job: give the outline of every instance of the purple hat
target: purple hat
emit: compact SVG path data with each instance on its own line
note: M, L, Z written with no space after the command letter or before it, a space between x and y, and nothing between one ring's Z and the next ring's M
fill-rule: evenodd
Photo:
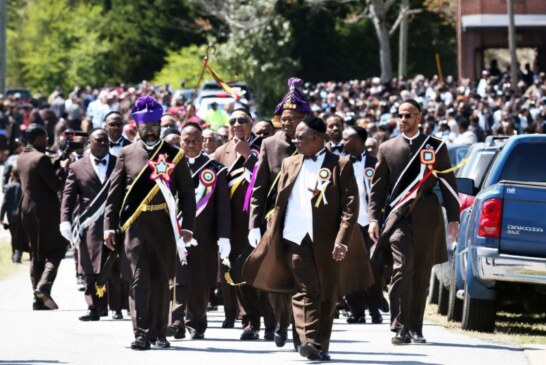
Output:
M156 122L160 121L163 114L163 108L153 97L149 96L145 96L143 97L139 97L131 111L133 118L137 124Z
M298 88L300 86L304 83L300 78L291 77L288 81L289 90L282 100L275 108L274 115L279 116L282 114L283 110L292 110L304 113L311 113L311 109L309 104L306 98Z

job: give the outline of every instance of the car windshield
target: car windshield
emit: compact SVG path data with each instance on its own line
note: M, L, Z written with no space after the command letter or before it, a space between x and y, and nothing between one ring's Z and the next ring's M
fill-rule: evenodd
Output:
M546 156L546 143L524 143L516 146L508 158L500 176L500 180L504 180L528 182L546 182L546 159L543 157Z
M471 156L467 164L461 169L457 175L458 177L469 178L474 181L474 187L479 190L481 186L489 166L491 162L497 151L489 149L480 148L475 150L475 153Z

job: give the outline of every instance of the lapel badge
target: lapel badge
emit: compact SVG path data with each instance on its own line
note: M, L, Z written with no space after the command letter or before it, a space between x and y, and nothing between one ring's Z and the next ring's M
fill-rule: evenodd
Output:
M206 168L208 169L203 169L199 175L199 180L202 184L206 186L206 187L211 186L216 183L216 174L213 170Z
M420 152L420 162L425 165L432 167L435 163L435 151L431 149L422 149Z
M371 180L373 178L375 170L371 167L369 167L364 169L364 176L367 180Z
M323 183L329 180L331 176L331 171L327 168L321 168L318 173L318 180Z
M175 164L167 161L165 154L160 154L156 160L152 160L147 162L148 166L152 168L152 172L150 176L152 180L160 179L167 183L171 182L170 181L170 175L175 168Z

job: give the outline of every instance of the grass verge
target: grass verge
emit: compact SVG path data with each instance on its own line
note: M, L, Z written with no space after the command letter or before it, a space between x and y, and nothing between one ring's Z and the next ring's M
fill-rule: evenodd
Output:
M22 270L28 269L29 266L28 261L29 257L27 253L24 253L23 258L23 264L13 264L11 260L12 254L10 242L0 241L0 281L5 279Z
M494 333L484 333L473 331L465 331L460 328L460 322L451 322L447 321L447 317L437 314L437 305L428 304L425 313L425 320L443 326L461 334L466 335L493 342L514 345L535 344L546 345L546 313L530 314L502 312L497 313L496 327Z

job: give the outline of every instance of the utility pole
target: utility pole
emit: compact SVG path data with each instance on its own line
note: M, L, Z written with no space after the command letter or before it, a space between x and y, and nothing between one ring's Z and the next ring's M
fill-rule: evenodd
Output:
M5 90L6 70L6 37L7 21L7 17L6 10L7 6L6 4L7 0L0 0L0 94L4 94Z
M407 54L408 32L408 25L409 21L407 13L410 8L409 0L403 0L400 9L400 13L404 15L400 23L399 40L399 56L398 75L399 79L404 76L406 76L407 70Z
M514 11L513 0L507 0L507 6L509 21L508 36L509 42L509 46L511 61L511 81L512 87L516 95L520 94L519 93L517 86L518 81L517 76L517 64L516 47L515 30Z

